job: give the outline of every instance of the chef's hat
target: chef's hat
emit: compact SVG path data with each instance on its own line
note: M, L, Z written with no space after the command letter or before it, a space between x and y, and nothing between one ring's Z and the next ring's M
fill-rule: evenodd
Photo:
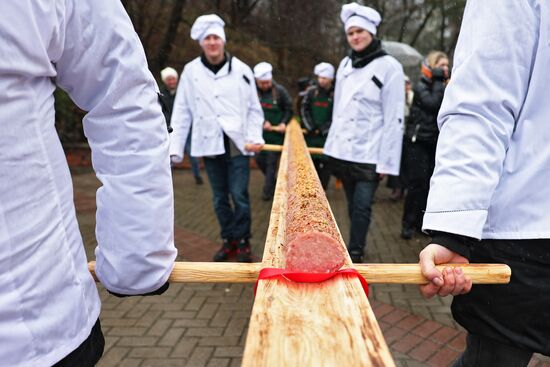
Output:
M170 67L167 67L161 71L161 78L163 82L169 77L173 77L177 78L178 76L178 74L176 70Z
M381 16L375 9L357 4L354 2L352 3L343 5L340 16L342 21L344 24L345 31L354 26L364 29L371 33L372 35L376 35L377 31L377 27L381 21Z
M205 38L210 35L215 35L221 38L225 44L226 40L224 29L225 22L217 15L213 14L199 16L191 27L191 38L194 40L198 40L201 44Z
M334 75L335 71L334 67L330 64L325 62L320 62L322 63L317 64L314 69L314 74L320 77L328 78L330 79L334 79Z
M255 66L253 70L255 79L262 81L272 80L272 72L273 68L271 64L266 62L260 62Z

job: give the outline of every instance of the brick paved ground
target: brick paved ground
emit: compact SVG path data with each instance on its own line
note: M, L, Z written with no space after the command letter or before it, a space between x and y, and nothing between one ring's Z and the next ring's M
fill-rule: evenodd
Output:
M193 285L172 284L166 293L159 297L134 297L119 299L111 296L99 285L103 305L101 320L107 343L105 354L99 366L239 366L245 341L248 321L253 301L252 286L235 284ZM393 285L372 285L369 299L398 366L448 366L464 347L465 334L453 321L449 311L450 298L422 299L415 286ZM179 260L198 261L210 261L219 241L218 227L211 204L210 188L207 182L202 186L196 186L189 171L176 170L174 176L176 205L175 216L175 239L179 252ZM381 186L377 194L373 221L368 240L368 262L416 262L418 253L428 239L422 236L411 241L403 241L399 237L402 202L396 203L388 200L389 190ZM95 191L99 184L89 169L74 169L73 177L78 218L89 259L93 259L95 215ZM253 169L250 187L253 216L253 251L257 261L261 259L271 204L261 201L262 175ZM327 194L341 230L347 239L348 223L343 192L335 189L332 182ZM533 359L530 366L550 366L550 359L540 356Z

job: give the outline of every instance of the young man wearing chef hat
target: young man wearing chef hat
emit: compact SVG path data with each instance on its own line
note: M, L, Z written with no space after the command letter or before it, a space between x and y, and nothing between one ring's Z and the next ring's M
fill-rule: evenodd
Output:
M381 18L378 12L372 8L353 3L342 6L341 17L351 50L350 55L342 60L337 70L332 123L323 152L329 156L329 164L334 174L342 179L348 204L348 210L351 222L348 249L353 262L361 262L363 258L374 195L381 177L386 174L395 175L399 174L403 129L404 97L404 73L401 65L381 48L381 41L375 37Z
M257 87L258 96L264 113L263 136L266 144L282 145L284 141L284 135L287 124L292 117L292 101L288 93L285 88L273 80L272 72L273 68L272 65L266 62L260 62L253 69ZM271 200L274 194L276 179L277 164L280 156L279 152L264 152L259 153L256 157L256 161L259 167L265 176L265 180L262 195L262 199L265 201Z
M195 157L204 157L205 166L212 189L215 213L221 228L222 246L214 256L214 261L225 261L233 251L237 251L237 261L250 262L251 258L249 239L251 235L251 215L248 191L249 173L249 157L262 148L264 142L262 136L263 114L257 95L252 71L247 65L225 51L226 36L224 30L224 22L217 14L198 16L191 29L191 38L199 42L202 49L201 55L184 66L177 92L172 119L172 126L174 130L171 136L170 154L173 162L179 162L183 159L185 143L192 124L191 143L191 155Z
M334 92L333 84L335 71L334 67L330 63L322 62L315 66L314 73L317 78L317 84L308 89L301 103L301 120L302 128L306 130L305 136L306 142L308 147L314 147L323 148L331 125L333 108ZM312 159L323 188L326 189L330 179L330 171L327 162L326 155L312 155Z

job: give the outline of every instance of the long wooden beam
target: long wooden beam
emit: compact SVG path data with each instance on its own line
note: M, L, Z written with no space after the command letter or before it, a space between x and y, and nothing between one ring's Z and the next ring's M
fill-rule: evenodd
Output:
M322 283L294 283L282 280L264 280L259 283L253 308L244 352L242 365L246 367L269 366L395 366L392 358L367 298L358 279L343 277L336 277ZM263 258L262 266L282 268L286 265L284 254L287 205L289 190L287 184L289 160L290 154L307 156L307 169L314 176L314 166L306 150L304 139L297 123L293 122L288 126L280 162L276 188ZM322 204L326 206L335 222L325 197L321 197ZM345 245L338 231L340 244L345 252ZM346 266L352 266L350 258L346 255ZM321 185L316 178L316 184Z
M169 281L173 283L253 283L257 281L259 273L263 266L262 263L225 263L203 262L175 262ZM429 282L422 276L419 264L352 264L354 268L366 279L369 284L425 284ZM502 264L443 264L436 267L441 270L446 267L460 267L466 276L472 279L473 284L505 284L510 282L511 269L506 265ZM93 261L88 264L90 270L95 278L95 262Z
M284 145L269 144L265 144L262 148L262 151L278 152L282 152L284 148ZM308 150L310 154L323 154L323 148L312 147L308 147L307 150Z

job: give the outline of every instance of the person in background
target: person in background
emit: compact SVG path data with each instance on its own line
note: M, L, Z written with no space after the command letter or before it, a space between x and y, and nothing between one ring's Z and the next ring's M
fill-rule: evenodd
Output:
M263 126L263 137L266 144L282 145L284 141L284 134L288 123L292 117L292 101L288 93L285 88L273 80L272 71L272 65L266 62L261 62L254 67L254 75L257 87L257 91L264 115L265 120ZM280 155L280 152L274 152L262 151L256 157L257 165L265 176L265 179L262 194L262 200L267 201L271 200L274 194L276 181L277 167Z
M405 141L404 139L401 159L400 172L399 176L389 175L388 174L387 185L388 188L392 189L390 196L390 200L395 201L399 201L404 197L407 184L407 180L405 158ZM414 93L412 90L410 79L406 74L405 76L405 109L404 113L405 123L405 127L404 131L406 131L406 123L408 119L410 112L410 108L412 105Z
M310 77L301 77L296 80L296 85L298 89L298 94L296 98L296 110L300 119L302 118L301 115L301 107L302 101L306 94L307 94L307 90L312 86L316 84L315 83Z
M436 155L436 162L422 228L432 236L432 242L419 254L422 273L430 282L419 289L425 297L454 295L451 308L454 319L468 331L465 350L453 366L490 366L515 367L528 366L534 352L550 356L550 210L550 131L547 127L550 110L548 99L550 49L548 45L548 30L550 26L550 3L546 1L510 1L503 7L484 0L469 0L466 5L455 54L452 79L448 86L438 117L440 132ZM511 269L510 284L474 286L461 270L447 267L441 272L434 268L436 264L456 262L487 263L506 263Z
M335 70L331 64L323 62L315 66L314 73L317 78L317 84L309 88L302 101L301 108L301 123L302 127L305 131L305 139L308 147L324 148L326 138L331 125L332 117L334 93L333 83ZM311 156L316 170L323 188L326 189L330 179L330 170L327 164L327 156L317 154Z
M407 194L404 205L401 235L402 239L411 239L416 230L421 231L422 219L426 204L431 177L434 169L436 148L439 132L437 124L437 117L443 98L446 85L449 78L449 60L445 53L438 51L431 51L421 65L421 78L414 87L414 96L405 134L405 153L407 177Z
M351 259L355 262L362 262L366 245L368 228L370 224L373 199L381 177L387 174L398 175L399 171L403 136L404 92L404 75L402 65L382 49L381 42L376 36L377 27L381 20L380 14L374 9L354 3L342 5L341 16L351 53L342 60L337 71L332 122L324 149L325 155L329 156L329 164L334 175L342 179L348 205L348 211L351 222L348 249Z
M225 51L226 38L224 28L225 23L218 15L212 14L198 17L191 28L191 38L199 42L202 52L200 56L185 65L178 88L174 105L170 151L172 162L182 162L188 134L191 134L191 156L204 157L204 162L213 194L213 202L216 215L221 228L222 247L213 256L213 261L223 261L228 259L231 254L236 253L238 262L252 262L250 243L251 231L251 213L248 189L250 156L260 151L264 143L262 136L263 114L258 98L251 69L240 60Z
M171 125L171 117L178 84L178 74L176 70L170 67L167 67L161 71L161 79L164 85L160 88L161 94L160 96L163 107L163 111L169 130L172 130ZM190 158L192 172L196 185L202 185L203 181L200 172L200 166L199 159L195 157L189 156ZM190 133L185 148L185 153L190 155L190 138L191 134Z
M34 366L94 366L103 354L104 340L99 319L101 302L95 283L88 268L86 255L75 212L71 176L65 155L55 128L54 92L57 86L66 91L79 108L86 111L83 124L93 157L93 167L102 186L97 190L95 273L105 288L116 296L151 295L164 293L177 254L173 232L174 211L167 128L158 99L158 86L148 68L142 45L121 2L108 0L44 2L19 0L0 3L0 33L4 42L0 42L0 106L0 267L0 365L13 367Z

